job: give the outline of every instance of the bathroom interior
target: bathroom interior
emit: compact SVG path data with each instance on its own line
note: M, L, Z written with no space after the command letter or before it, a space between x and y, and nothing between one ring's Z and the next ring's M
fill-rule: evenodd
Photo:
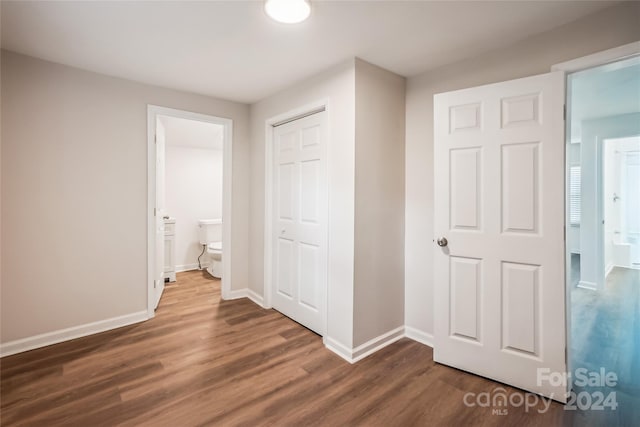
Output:
M223 152L224 126L190 119L159 115L158 122L164 129L165 152L164 157L164 262L164 279L167 285L175 284L180 286L181 273L196 270L202 271L202 276L219 283L222 275Z
M617 374L618 384L611 390L616 392L618 403L626 408L637 408L634 419L640 419L640 362L640 57L636 56L571 74L567 77L567 143L566 147L567 191L566 245L567 249L567 305L569 325L569 369L574 373L580 368L598 372L601 368Z

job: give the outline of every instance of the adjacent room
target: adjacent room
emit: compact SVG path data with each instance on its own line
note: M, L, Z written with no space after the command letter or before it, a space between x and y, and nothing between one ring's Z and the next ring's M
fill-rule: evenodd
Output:
M634 425L640 412L640 1L351 1L297 0L184 1L0 1L0 425L17 425L224 425L418 426L425 425Z
M164 212L160 212L163 222L165 239L159 239L164 245L164 250L159 252L164 260L163 281L179 285L181 280L194 274L180 274L186 272L205 271L204 278L220 281L222 275L223 154L225 127L218 124L169 116L159 115L157 123L156 135L160 136L164 154L156 157L164 161L164 165L158 165L157 194L162 193L160 197L164 199Z
M640 217L640 57L631 57L568 75L567 167L568 175L567 208L568 290L571 327L569 335L570 371L575 373L581 370L592 371L602 369L616 373L619 377L616 385L607 387L606 393L614 391L622 412L631 411L629 417L636 419L640 416L640 366L638 362L640 343L640 266L638 257ZM608 418L608 424L614 423L615 418Z

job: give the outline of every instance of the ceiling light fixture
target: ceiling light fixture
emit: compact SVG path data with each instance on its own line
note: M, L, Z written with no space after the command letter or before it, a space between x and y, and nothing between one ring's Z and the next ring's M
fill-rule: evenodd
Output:
M309 17L311 8L309 0L266 0L264 5L265 11L271 18L278 22L290 24L298 23L303 21Z

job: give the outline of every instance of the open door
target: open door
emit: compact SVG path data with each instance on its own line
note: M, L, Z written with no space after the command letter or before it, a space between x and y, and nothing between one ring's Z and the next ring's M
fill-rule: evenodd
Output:
M154 279L154 309L157 308L164 289L164 265L165 247L164 249L165 237L164 217L165 213L165 130L163 125L156 115L156 133L155 137L156 157L156 180L155 233L155 256Z
M568 388L561 381L549 381L549 373L566 373L564 238L564 73L557 72L441 94L434 96L435 144L435 322L434 357L435 361L565 402Z

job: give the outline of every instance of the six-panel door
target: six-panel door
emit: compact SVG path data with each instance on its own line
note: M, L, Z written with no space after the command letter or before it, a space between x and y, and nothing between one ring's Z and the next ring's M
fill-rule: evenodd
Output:
M272 303L274 308L319 334L323 335L324 311L326 294L327 232L327 198L325 113L321 112L282 125L274 128L274 138L273 239L273 288Z
M564 401L566 386L539 380L543 369L564 374L566 370L565 352L564 257L564 77L560 72L542 75L436 95L434 99L435 141L435 238L446 237L448 246L435 246L435 335L434 357L436 361Z

